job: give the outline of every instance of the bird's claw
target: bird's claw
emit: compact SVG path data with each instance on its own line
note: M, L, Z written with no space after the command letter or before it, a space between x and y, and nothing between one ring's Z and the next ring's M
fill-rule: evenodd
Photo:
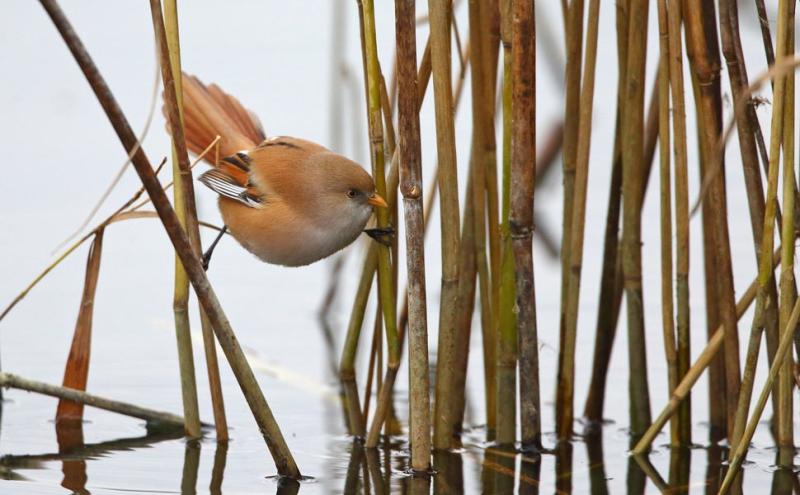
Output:
M204 271L208 271L208 269L210 264L210 260L211 258L210 253L207 253L202 256L202 266L204 270Z
M364 232L373 239L383 245L389 247L391 247L395 235L395 231L391 226L383 228L377 228L365 229Z

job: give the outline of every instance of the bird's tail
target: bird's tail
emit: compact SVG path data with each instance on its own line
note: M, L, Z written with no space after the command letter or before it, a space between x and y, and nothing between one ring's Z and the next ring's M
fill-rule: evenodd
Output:
M265 139L265 133L257 117L243 106L237 99L226 93L214 83L207 86L194 76L183 73L182 85L183 91L183 114L185 138L188 150L198 156L220 135L218 151L212 148L203 158L216 167L216 160L254 147Z

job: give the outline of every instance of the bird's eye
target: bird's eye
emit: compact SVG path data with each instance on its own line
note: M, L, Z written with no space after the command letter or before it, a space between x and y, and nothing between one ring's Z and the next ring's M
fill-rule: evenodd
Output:
M347 194L348 198L355 198L358 194L357 190L351 189L347 191Z

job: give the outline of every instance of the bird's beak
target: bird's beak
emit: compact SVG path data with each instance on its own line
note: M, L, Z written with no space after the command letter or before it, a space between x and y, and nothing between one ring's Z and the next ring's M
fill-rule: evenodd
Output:
M379 194L374 193L367 199L367 203L373 206L377 207L388 208L388 204Z

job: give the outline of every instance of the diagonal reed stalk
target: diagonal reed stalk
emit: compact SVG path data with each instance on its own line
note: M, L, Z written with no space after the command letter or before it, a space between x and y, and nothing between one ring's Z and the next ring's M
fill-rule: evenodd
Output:
M561 379L559 383L560 398L563 402L557 428L560 438L567 438L571 436L574 422L574 393L576 340L577 332L584 237L591 137L591 130L597 54L597 44L599 17L599 0L590 0L589 6L585 61L582 73L583 79L579 102L577 148L573 187L571 232L565 232L565 243L569 242L569 271L567 277L566 309L564 315L564 324L563 347L560 354L563 366L560 370Z
M513 110L512 123L511 174L514 179L511 184L509 224L515 264L517 323L517 332L519 355L519 383L521 438L523 447L539 449L541 445L541 410L539 384L539 363L532 242L534 229L533 217L536 163L536 86L535 21L534 2L514 1L513 6L512 39L513 84L512 88ZM600 0L592 0L592 6L596 8Z
M94 301L98 280L102 254L104 233L104 227L95 233L89 249L85 274L84 286L80 306L62 383L63 387L85 391L88 379L94 306ZM55 418L56 424L80 424L83 419L83 403L70 401L62 398L58 404Z
M215 333L233 371L274 460L279 474L294 479L301 478L299 470L241 348L204 271L199 258L196 254L152 168L148 159L141 147L132 156L132 162L187 273L201 305L208 315ZM66 17L55 0L39 0L43 6L85 75L125 149L130 152L138 141L128 122L105 81Z
M395 5L396 13L397 74L400 181L400 190L403 196L406 231L408 282L408 326L409 368L410 438L412 453L411 466L414 471L429 471L431 454L428 343L424 252L424 226L421 154L416 63L415 0L398 0Z
M648 1L644 0L631 0L628 25L629 29L627 54L626 99L623 120L623 141L622 145L623 167L622 187L623 206L622 262L628 321L630 426L632 435L641 435L651 423L645 339L641 255L641 214L644 160L641 151L644 145L644 124L643 120L645 63L647 40Z
M442 273L439 327L434 414L434 435L433 444L435 449L447 449L455 446L458 426L455 410L457 403L453 385L456 357L454 352L456 345L456 317L458 290L459 248L459 218L458 195L451 74L451 33L452 3L448 0L440 1L428 0L431 35L431 55L435 110L439 189L440 193L442 249Z

